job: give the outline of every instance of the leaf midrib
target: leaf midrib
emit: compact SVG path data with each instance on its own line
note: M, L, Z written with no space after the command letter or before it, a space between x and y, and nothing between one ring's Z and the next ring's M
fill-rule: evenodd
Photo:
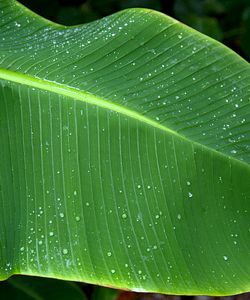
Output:
M222 152L220 152L212 148L190 139L167 127L149 118L144 116L137 112L110 101L104 98L80 89L53 81L48 80L22 73L17 72L2 68L0 68L0 79L13 82L54 93L87 103L100 107L111 110L149 125L155 128L163 131L168 134L173 135L187 142L195 144L209 151L215 152L215 154L223 157L229 159L234 160L248 168L249 168L249 164L234 157L228 155Z

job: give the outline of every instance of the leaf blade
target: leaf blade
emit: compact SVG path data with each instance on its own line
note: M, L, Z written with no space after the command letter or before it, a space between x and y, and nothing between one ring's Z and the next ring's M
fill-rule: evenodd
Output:
M223 46L159 14L146 10L128 10L95 23L84 26L67 28L54 25L27 12L18 15L18 5L11 1L7 9L16 11L15 28L19 29L14 41L4 30L0 31L6 42L0 45L1 65L1 99L0 123L4 159L1 163L0 174L3 209L10 215L14 206L15 218L5 217L1 224L1 236L6 237L5 227L13 233L2 244L3 267L8 270L0 276L8 276L14 272L78 280L123 288L181 294L226 294L248 290L247 274L250 270L237 269L238 261L242 267L249 257L247 249L249 222L247 218L249 191L247 182L240 181L240 177L249 178L248 133L249 123L238 125L248 115L249 77L249 65ZM180 108L191 103L181 118L171 121ZM35 43L29 51L31 37L42 40L48 47ZM190 93L192 97L180 101L180 91ZM224 137L223 123L233 126ZM219 73L219 81L203 81ZM206 46L212 51L204 62ZM232 84L237 85L237 94L230 90ZM10 40L18 50L8 49ZM210 118L214 113L213 125L210 130ZM164 66L162 70L156 68L163 60ZM229 87L221 92L221 83ZM224 63L232 61L231 70ZM141 20L142 14L144 19L134 26L135 20ZM209 98L212 94L215 98L211 104ZM211 275L207 276L205 269L210 269ZM200 51L192 50L202 44ZM167 120L161 119L162 110ZM217 54L219 59L210 59ZM118 37L113 40L112 32ZM126 29L119 29L119 23ZM99 40L94 38L100 32ZM203 123L198 123L201 115ZM225 105L228 96L229 106ZM220 113L215 113L222 106ZM16 228L21 228L21 235Z

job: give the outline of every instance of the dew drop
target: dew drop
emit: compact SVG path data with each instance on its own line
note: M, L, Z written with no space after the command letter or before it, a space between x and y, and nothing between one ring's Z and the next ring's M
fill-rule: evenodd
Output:
M127 217L127 216L124 212L122 215L123 220L124 219L128 218Z
M68 251L65 247L62 251L64 255L65 253L65 255L68 254Z

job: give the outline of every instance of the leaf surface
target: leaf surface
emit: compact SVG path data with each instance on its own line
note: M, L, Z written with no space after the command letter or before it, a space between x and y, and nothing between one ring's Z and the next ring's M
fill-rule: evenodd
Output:
M129 9L92 23L70 27L54 24L36 15L13 0L0 0L0 134L1 146L0 179L0 278L4 280L13 274L37 275L86 282L131 290L178 294L199 294L222 295L249 291L250 225L250 142L250 68L248 63L223 45L160 13L143 9Z

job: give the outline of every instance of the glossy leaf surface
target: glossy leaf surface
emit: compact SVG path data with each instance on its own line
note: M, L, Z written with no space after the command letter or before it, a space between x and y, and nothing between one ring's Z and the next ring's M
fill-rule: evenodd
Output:
M142 9L126 10L90 24L68 27L54 24L34 14L13 0L0 0L0 134L1 146L0 179L0 278L4 280L13 274L37 275L81 281L133 290L180 294L232 294L250 290L250 257L250 165L250 65L226 47L162 14Z

